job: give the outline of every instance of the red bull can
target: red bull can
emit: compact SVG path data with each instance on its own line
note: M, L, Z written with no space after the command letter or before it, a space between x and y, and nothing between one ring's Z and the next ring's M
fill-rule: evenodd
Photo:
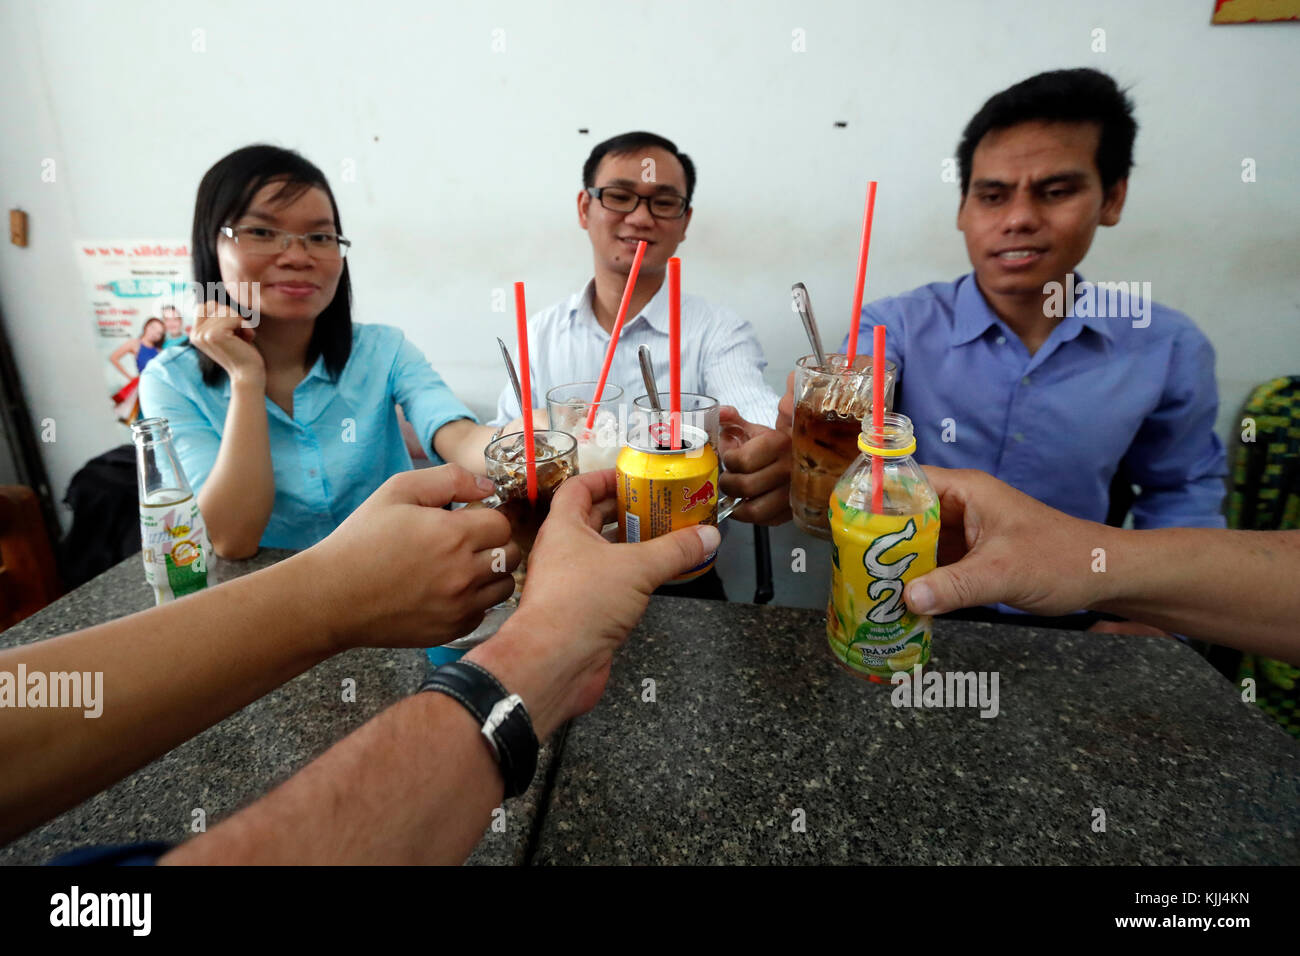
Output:
M717 524L719 461L704 429L683 425L681 449L673 450L667 434L651 428L654 437L641 441L632 440L620 452L616 463L619 536L622 542L638 542L700 524ZM714 550L699 564L671 581L677 583L692 580L707 572L717 559Z

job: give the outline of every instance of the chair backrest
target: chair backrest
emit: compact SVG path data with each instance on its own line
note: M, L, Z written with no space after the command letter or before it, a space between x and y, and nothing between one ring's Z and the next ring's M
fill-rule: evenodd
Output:
M0 486L0 630L7 628L46 606L62 593L49 536L43 519L39 500L32 489L22 486Z
M1288 530L1300 528L1300 375L1271 380L1255 388L1243 407L1239 438L1232 444L1232 489L1229 496L1228 527L1246 530ZM1206 655L1210 662L1239 686L1248 678L1254 681L1257 705L1277 721L1290 734L1300 741L1300 667L1250 654L1229 653L1223 648Z
M71 479L64 501L73 511L72 527L60 543L60 570L68 588L76 588L141 549L135 451L133 445L124 445L110 450L86 463Z
M1255 387L1243 408L1241 428L1243 434L1234 444L1232 458L1232 490L1229 497L1228 522L1230 527L1248 530L1279 530L1300 528L1300 375L1275 379Z

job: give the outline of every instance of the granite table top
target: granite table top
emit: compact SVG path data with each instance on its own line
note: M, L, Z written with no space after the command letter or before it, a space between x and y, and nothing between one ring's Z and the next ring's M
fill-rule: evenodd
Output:
M829 656L824 615L814 610L683 600L655 600L617 659L602 703L570 727L532 862L539 864L998 864L1252 864L1300 862L1300 747L1190 648L1172 639L1108 635L942 620L935 623L933 670L982 673L999 675L997 715L990 708L893 706L895 693L915 704L915 688L868 683L841 669Z
M363 648L337 654L165 754L118 783L0 849L0 864L39 864L78 847L152 841L181 842L190 837L194 809L204 809L208 827L266 793L386 707L416 690L425 675L426 661L423 650ZM154 603L137 553L0 635L0 648L17 646L97 624L146 609ZM468 862L475 864L514 864L524 862L553 752L549 744L543 747L534 784L527 793L504 803L505 814L497 829L489 828ZM265 549L246 561L213 561L213 584L264 568L291 555L289 551ZM356 702L342 702L342 680L349 677L356 679Z
M1173 640L1083 633L942 620L936 623L932 672L982 676L986 699L961 707L950 697L862 681L838 667L827 652L823 615L813 610L657 597L617 658L603 701L546 745L530 792L505 804L505 829L488 829L469 862L488 864L770 863L1300 864L1300 747L1188 647ZM426 668L422 650L359 649L343 653L315 667L71 810L0 849L0 863L41 863L77 846L188 838L193 808L205 809L209 826L274 787L374 714L417 688ZM0 636L0 648L27 643L145 609L152 601L137 554ZM265 567L290 553L265 550L249 561L214 563L217 582ZM341 680L358 681L357 703L341 702Z

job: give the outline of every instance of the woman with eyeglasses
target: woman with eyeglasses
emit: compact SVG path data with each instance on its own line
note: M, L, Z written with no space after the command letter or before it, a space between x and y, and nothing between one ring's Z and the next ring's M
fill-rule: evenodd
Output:
M208 292L198 309L188 348L172 350L151 362L139 388L144 416L168 418L185 473L196 490L214 550L225 558L248 557L261 547L304 549L324 538L391 475L412 467L394 407L399 404L433 463L456 462L481 475L484 468L482 451L494 430L478 422L398 328L352 324L347 248L335 199L321 170L295 152L257 144L233 152L211 167L199 185L194 213L192 243L195 281Z

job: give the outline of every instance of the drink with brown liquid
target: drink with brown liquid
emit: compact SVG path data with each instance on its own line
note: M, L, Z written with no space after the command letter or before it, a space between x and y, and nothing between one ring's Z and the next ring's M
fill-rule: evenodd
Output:
M523 553L525 559L531 550L541 526L548 514L551 500L562 482L578 472L576 457L576 441L572 436L558 431L542 430L534 432L537 490L536 501L529 500L523 437L522 433L513 433L501 436L485 449L485 460L488 476L496 484L496 509L505 515L510 522L513 539Z
M487 611L483 622L471 633L439 647L427 649L426 653L431 664L437 666L455 660L493 634L516 608L524 585L526 563L542 524L546 519L554 495L564 480L578 473L576 442L571 435L551 430L534 431L537 490L536 501L529 501L523 436L521 432L504 435L489 444L484 452L487 475L496 485L495 495L466 507L491 507L504 514L510 522L512 539L522 551L522 559L514 572L515 592L511 597Z
M793 520L802 531L827 540L831 539L828 505L835 485L858 456L857 442L863 419L871 414L872 373L870 355L856 355L851 369L846 367L846 355L827 355L828 368L818 365L816 356L808 355L798 360L796 368L792 441L793 466L791 475L790 496ZM885 407L888 412L892 407L897 366L886 361L885 387Z

